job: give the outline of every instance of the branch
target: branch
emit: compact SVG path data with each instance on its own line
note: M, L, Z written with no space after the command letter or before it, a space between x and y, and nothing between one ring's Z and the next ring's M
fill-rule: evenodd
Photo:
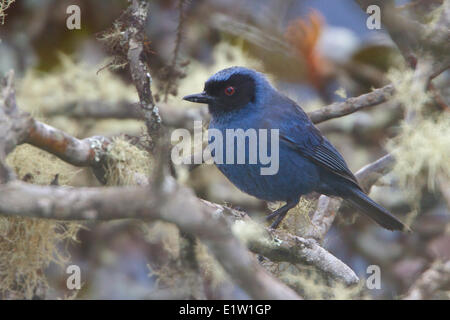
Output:
M180 78L181 76L185 76L185 74L181 72L178 67L178 62L181 44L183 31L185 20L184 10L185 0L178 0L178 5L177 7L179 15L178 18L178 25L176 34L175 45L172 60L170 64L167 68L166 80L164 91L164 102L167 102L169 94L176 95L177 87L177 78Z
M415 282L411 287L407 295L402 299L407 300L421 300L433 298L433 295L438 291L443 289L447 291L450 287L450 261L443 262L445 263L439 262L434 263L432 267L424 272Z
M103 166L108 145L110 143L108 139L100 136L92 137L80 140L60 130L42 123L30 117L28 113L20 112L16 103L15 92L13 87L14 79L14 74L11 70L3 80L2 95L0 99L0 182L6 182L13 179L13 175L4 163L6 156L18 145L24 143L28 143L53 154L59 158L75 166L86 166L91 167L99 180L103 182L104 177Z
M235 221L234 229L238 237L245 242L250 250L255 253L264 256L274 262L288 262L293 264L308 265L314 266L317 270L334 279L342 282L348 285L353 285L358 283L359 279L352 269L343 262L319 245L316 240L293 235L280 230L274 230L260 225L256 223L244 212L236 210L203 200L200 200L205 204Z
M94 167L98 166L104 155L110 142L107 138L100 136L96 136L83 139L78 139L60 130L40 122L32 119L31 124L27 129L28 135L21 143L28 143L55 155L66 162L78 167Z
M169 176L164 182L164 188L162 197L155 195L152 191L152 187L122 187L78 188L51 186L39 186L16 181L0 185L0 212L12 215L64 220L103 220L133 218L148 220L158 219L176 224L183 231L196 236L205 243L234 281L254 299L296 299L300 298L295 292L269 275L248 252L238 239L234 236L226 219L198 200L189 189L177 186L175 182Z
M17 107L15 98L14 81L14 72L10 71L1 81L0 96L0 183L5 183L14 178L14 175L5 164L6 157L15 147L19 143L24 140L27 133L26 129L29 125L31 119L25 114L20 112Z
M139 96L141 109L143 113L148 133L151 138L154 139L161 127L161 120L158 109L155 104L151 89L152 80L149 68L143 56L144 50L144 43L145 36L144 29L150 4L146 1L133 0L131 5L127 10L131 17L128 21L126 32L129 36L127 57L130 67L131 76Z
M380 104L385 102L389 100L393 95L395 90L392 84L390 84L366 94L364 94L358 97L349 98L343 102L337 102L321 108L315 111L308 113L308 115L311 119L313 123L319 123L327 120L344 116L353 113L362 109L368 107Z
M116 103L107 103L103 101L97 101L83 101L75 103L70 103L55 109L47 111L44 115L49 116L56 116L63 115L68 117L79 118L103 119L107 118L124 119L135 119L140 120L143 118L139 103L135 103L124 101ZM208 117L207 107L182 108L163 103L159 105L159 112L161 116L163 125L171 127L193 129L193 121L199 120L203 120Z

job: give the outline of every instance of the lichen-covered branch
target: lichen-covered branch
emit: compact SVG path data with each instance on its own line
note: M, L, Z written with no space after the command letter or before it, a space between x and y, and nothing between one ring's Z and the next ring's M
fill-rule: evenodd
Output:
M402 299L409 300L421 300L433 298L433 295L440 290L448 290L450 287L450 260L445 262L436 262L427 270L416 280L409 290L408 294Z
M302 237L293 235L281 230L275 230L268 228L256 223L244 212L236 210L203 200L201 201L218 212L230 218L234 221L233 229L236 235L244 241L252 252L264 256L274 262L288 262L293 264L308 265L312 265L319 271L330 277L347 285L353 285L358 283L359 279L352 269L343 262L319 245L315 239Z
M12 176L11 172L5 165L4 161L7 155L18 145L24 143L28 143L34 146L47 151L53 154L59 158L75 166L87 166L93 168L94 172L102 183L103 172L102 166L109 142L107 138L99 136L82 139L78 139L68 134L61 130L57 129L33 119L28 113L22 112L17 108L14 87L14 73L11 71L3 80L2 89L2 95L0 99L0 181L5 182L11 180Z
M103 220L126 219L131 218L148 220L159 219L174 223L182 230L196 235L203 241L210 241L212 246L221 252L225 251L240 250L235 240L230 240L225 237L232 237L231 230L223 231L230 227L224 219L230 209L195 198L189 190L176 186L175 182L169 180L165 182L173 185L167 188L171 194L164 194L171 200L161 202L161 198L156 196L151 186L144 187L72 188L68 187L38 186L17 181L0 186L0 212L13 215L62 220ZM258 233L258 237L243 237L253 252L263 255L273 261L285 261L297 264L308 264L313 265L323 272L349 285L357 283L359 279L350 268L323 248L314 240L295 236L279 231L268 230L266 234ZM218 252L211 249L219 261L227 261L218 257ZM256 226L253 222L247 221L252 226ZM239 253L233 259L238 260ZM227 252L228 258L233 253ZM225 245L228 240L229 246Z
M14 72L10 71L1 81L0 95L0 183L5 183L14 178L14 175L5 164L6 157L15 147L15 146L23 141L27 134L27 129L30 124L31 118L27 115L19 111L16 105L14 83Z
M131 76L138 93L140 104L144 117L148 133L153 139L161 127L161 120L157 106L156 107L151 89L152 80L149 68L143 57L144 47L144 28L149 8L149 2L140 0L133 0L131 5L127 10L131 17L127 22L129 23L126 28L127 36L129 39L127 57L129 64Z
M14 181L0 186L0 212L11 215L35 217L63 220L103 220L133 218L138 218L148 220L159 219L174 223L183 231L196 236L207 245L216 258L237 284L253 298L258 299L296 299L300 298L295 292L269 275L249 254L247 250L233 234L228 223L224 217L199 201L190 190L179 186L168 176L164 184L162 197L156 196L151 187L123 187L77 188L50 186L40 186Z

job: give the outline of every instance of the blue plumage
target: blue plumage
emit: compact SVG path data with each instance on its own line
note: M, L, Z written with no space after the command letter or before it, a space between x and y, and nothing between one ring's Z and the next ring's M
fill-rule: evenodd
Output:
M342 197L380 224L384 227L393 230L402 230L405 226L386 210L365 195L354 176L347 166L343 158L330 142L324 137L298 105L272 87L263 74L243 67L232 67L220 71L209 78L205 84L205 92L184 97L185 100L202 103L207 103L212 117L209 128L221 132L224 139L223 152L226 153L227 129L257 129L278 129L279 141L279 164L278 173L271 175L261 175L261 168L268 166L262 164L259 158L256 164L248 163L251 148L248 137L245 141L245 164L237 164L237 147L234 148L234 164L216 164L220 171L241 190L258 198L270 201L287 201L286 205L269 216L271 218L278 216L271 227L277 227L289 209L295 206L302 195L315 191L323 194ZM257 153L261 145L260 136L257 136ZM210 143L215 139L210 136ZM271 150L269 138L269 155Z

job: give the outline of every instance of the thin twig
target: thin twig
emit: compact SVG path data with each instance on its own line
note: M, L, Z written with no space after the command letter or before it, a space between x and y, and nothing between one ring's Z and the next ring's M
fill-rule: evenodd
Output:
M164 102L168 103L167 102L169 94L173 91L173 86L177 83L175 78L179 56L182 39L183 32L185 20L184 11L185 0L178 0L178 5L177 7L179 15L178 18L178 24L175 43L172 60L168 68L168 73L166 76L166 83L164 91Z
M321 108L315 111L308 113L308 115L314 123L319 123L327 120L344 116L353 113L362 109L368 107L380 104L385 102L389 100L393 95L395 90L392 84L390 84L375 90L369 93L353 98L349 98L343 102L337 102Z

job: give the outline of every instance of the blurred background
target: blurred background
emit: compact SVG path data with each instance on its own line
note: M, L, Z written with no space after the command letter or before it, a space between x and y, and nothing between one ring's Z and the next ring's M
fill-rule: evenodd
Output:
M187 1L155 0L151 2L146 32L148 39L148 61L153 77L153 92L161 108L175 113L197 111L202 108L181 100L184 95L201 91L205 80L216 71L234 65L246 66L266 73L274 85L308 111L369 92L373 89L411 79L411 73L385 29L371 30L366 27L367 16L354 1L298 0L195 0ZM2 217L0 223L0 294L2 298L157 299L194 299L247 298L246 294L235 286L203 245L180 233L175 226L161 222L120 221L97 223L74 223L46 222ZM411 226L415 233L407 234L386 231L344 205L323 243L324 247L351 267L361 279L368 278L367 266L378 265L381 269L381 289L368 289L329 291L326 283L314 283L314 275L309 266L292 272L287 264L264 265L274 273L291 273L291 277L311 277L295 288L310 299L343 298L395 299L402 297L423 272L434 264L450 260L449 167L449 137L442 136L448 126L435 133L425 124L416 131L418 137L436 137L443 140L431 145L426 139L406 147L403 120L406 106L394 100L342 117L317 125L344 156L353 173L397 147L404 148L405 159L371 189L371 197ZM112 56L108 36L114 32L113 22L128 5L127 1L90 1L22 0L14 2L5 10L4 22L0 27L0 75L13 68L16 73L18 106L40 120L80 138L99 135L130 141L142 136L144 125L132 112L121 116L92 117L78 110L81 104L131 104L139 100L126 66ZM25 145L18 147L7 159L20 178L31 183L51 184L57 174L60 185L99 186L89 169L73 167L33 147ZM269 213L268 205L239 191L212 165L203 165L190 172L178 167L178 178L204 199L242 209L257 218ZM406 1L395 1L399 8L422 20L430 19L443 1ZM82 289L73 291L66 289L66 267L72 263L81 267ZM81 8L81 29L70 30L66 27L67 7L75 4ZM435 78L434 83L448 106L449 96L448 71ZM200 276L184 263L183 256L190 246L195 252ZM306 216L315 209L316 197L312 194L302 203ZM124 166L128 166L127 149L119 149L117 158ZM449 287L429 298L449 298ZM420 157L429 157L427 152L437 156L433 167ZM151 160L136 169L148 173L152 164ZM420 165L412 171L407 161ZM433 102L428 102L430 110L439 109ZM133 152L143 152L138 145L133 145ZM193 124L178 122L174 128ZM448 123L448 111L442 115Z

